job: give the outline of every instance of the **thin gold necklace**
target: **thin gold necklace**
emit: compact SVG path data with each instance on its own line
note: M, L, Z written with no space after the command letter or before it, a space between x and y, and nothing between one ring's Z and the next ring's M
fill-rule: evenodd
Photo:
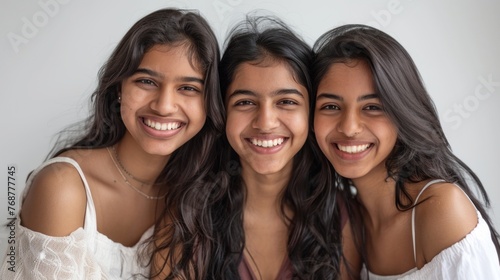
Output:
M134 180L140 183L141 183L141 187L148 186L153 186L154 184L155 183L150 183L140 180L134 176L128 171L126 169L123 165L118 156L115 146L113 146L115 145L111 146L114 156L119 167L124 173Z
M165 194L161 196L151 196L143 192L137 188L132 185L125 176L122 171L118 165L116 160L115 159L108 146L107 148L106 148L116 168L122 177L126 184L137 192L144 197L151 200L156 200L164 198L167 195ZM113 145L113 149L114 151L114 147Z

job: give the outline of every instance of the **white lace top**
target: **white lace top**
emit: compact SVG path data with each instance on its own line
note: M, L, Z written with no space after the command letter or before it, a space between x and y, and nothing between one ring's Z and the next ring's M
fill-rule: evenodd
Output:
M368 271L364 264L361 273L361 279L380 280L405 279L406 280L428 280L432 279L453 280L461 279L465 280L493 280L500 279L500 268L498 256L495 247L491 238L491 234L487 224L477 210L478 220L478 224L473 230L460 241L447 248L442 251L420 269L414 268L402 274L398 275L383 276L374 274ZM412 232L414 257L416 260L415 245L414 208L413 207L412 218ZM425 189L434 183L443 182L443 180L435 180L428 183L420 192L415 201L416 204L418 199ZM367 279L367 272L369 276Z
M79 173L85 186L87 201L84 226L77 229L68 236L62 237L54 237L45 235L22 226L18 217L15 228L15 263L9 263L10 255L5 257L0 270L0 279L24 280L29 279L55 279L59 280L72 279L146 279L140 275L149 276L149 268L139 264L137 256L138 250L145 239L152 235L153 231L152 227L144 233L140 241L134 247L127 247L110 239L97 231L96 215L95 208L88 183L78 163L71 158L63 157L57 157L47 161L34 171L29 178L21 200L24 198L36 174L47 165L58 162L65 162L73 165Z

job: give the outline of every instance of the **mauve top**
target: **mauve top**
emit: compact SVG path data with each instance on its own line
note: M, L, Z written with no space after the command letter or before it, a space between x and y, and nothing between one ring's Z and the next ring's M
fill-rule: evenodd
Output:
M257 278L252 270L250 265L244 255L243 256L242 260L238 266L238 270L240 277L241 280L257 280L260 278ZM276 280L285 280L292 279L293 273L293 268L287 256L282 264L277 277Z
M244 255L243 254L242 260L238 266L238 270L241 280L259 280L255 275L251 268L251 267ZM288 257L286 257L283 262L280 269L278 274L276 280L287 280L292 279L293 273L293 267ZM344 200L338 200L340 206L341 216L341 230L344 227L348 219L348 215L346 210Z

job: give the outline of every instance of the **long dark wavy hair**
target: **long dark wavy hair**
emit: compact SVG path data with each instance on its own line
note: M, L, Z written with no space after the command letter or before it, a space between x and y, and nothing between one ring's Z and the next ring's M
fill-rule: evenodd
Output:
M172 270L171 278L180 275L190 276L197 264L193 260L200 262L207 261L208 255L193 256L194 239L202 244L205 238L192 217L197 215L197 210L206 198L205 193L200 191L212 180L208 171L213 170L215 154L214 143L224 130L224 107L220 91L218 75L218 63L221 58L217 39L206 20L194 11L174 9L161 9L147 15L134 24L122 39L99 72L98 85L91 98L92 112L83 125L83 135L55 152L55 156L71 149L92 149L112 146L122 138L126 129L121 118L118 100L118 95L123 80L131 76L138 67L145 53L156 45L186 46L193 66L198 66L204 75L204 104L207 117L205 123L200 132L171 155L167 164L155 182L163 185L161 192L167 191L166 206L162 213L158 213L159 220L156 225L153 237L149 242L151 246L147 254L150 263L156 255L165 250L173 252L175 247L180 253L174 257L172 253L167 255L163 264L158 264L160 269L167 264ZM165 218L173 222L167 225L159 222Z
M386 113L398 131L398 137L394 148L386 160L387 177L393 179L396 183L396 193L394 200L396 207L402 212L413 208L414 201L406 188L406 183L413 183L431 179L443 179L448 182L455 183L464 190L487 223L491 231L491 237L500 256L499 236L492 223L486 209L490 204L488 196L480 180L472 170L452 152L450 145L443 131L434 103L425 88L416 66L407 51L391 36L377 29L363 25L345 25L333 29L325 33L315 42L314 49L316 55L313 69L314 85L317 86L333 63L343 63L358 59L366 60L371 68L376 90ZM351 215L360 215L354 210L358 207L348 207L351 217L351 224L359 229L361 220ZM338 177L338 183L340 187L349 187L349 181L345 178ZM481 194L481 200L476 197L476 193ZM356 237L360 246L360 236ZM355 204L355 199L349 201Z
M329 164L321 155L313 136L310 128L305 146L293 157L293 169L291 177L281 196L281 212L289 221L288 255L294 270L294 279L338 279L341 250L340 245L340 221L336 199L336 190L327 184L333 178L325 178L333 174L320 173L320 168ZM228 87L233 81L235 72L242 63L253 63L257 65L267 59L285 63L293 74L294 79L308 90L312 113L312 81L310 77L310 69L313 57L312 50L304 41L277 18L266 16L247 16L246 20L233 28L226 42L226 48L219 66L222 96L226 95ZM242 260L245 243L245 237L243 225L243 214L246 192L242 182L238 156L229 144L226 137L221 137L220 142L222 162L230 162L230 167L221 166L220 192L221 196L215 201L211 211L214 230L213 240L217 246L213 252L209 275L209 279L239 279L238 266ZM285 206L294 212L292 218L285 215ZM312 116L308 123L312 128Z

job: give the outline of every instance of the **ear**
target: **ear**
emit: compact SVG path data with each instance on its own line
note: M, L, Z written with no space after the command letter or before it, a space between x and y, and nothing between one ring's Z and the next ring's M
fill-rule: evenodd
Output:
M116 91L118 103L121 103L121 94L122 96L121 89L121 83L117 85L117 91Z

